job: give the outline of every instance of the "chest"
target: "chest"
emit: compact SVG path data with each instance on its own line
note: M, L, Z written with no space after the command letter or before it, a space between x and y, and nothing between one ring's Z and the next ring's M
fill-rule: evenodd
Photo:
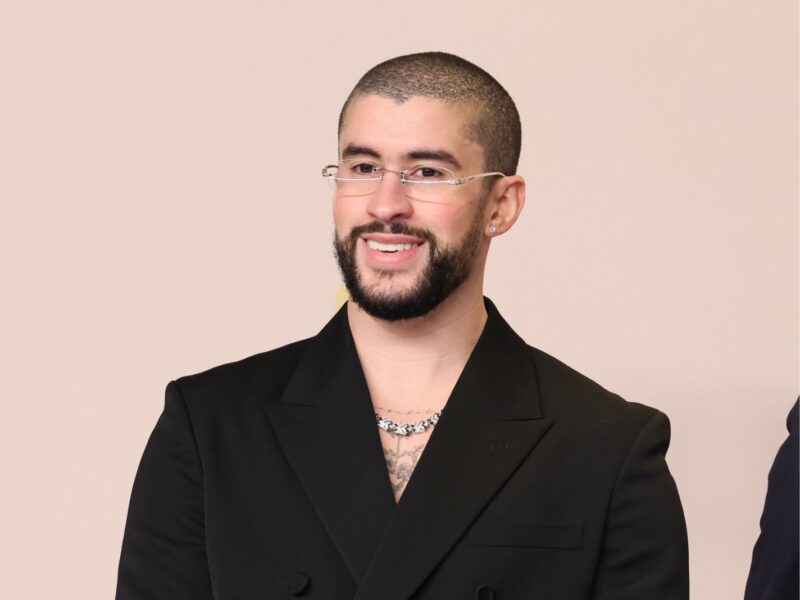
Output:
M442 409L447 400L450 391L434 396L434 400L419 401L414 408L400 407L381 394L372 394L373 407L382 420L382 426L378 428L386 468L396 502L399 501L421 457L434 430Z
M387 472L396 501L399 501L424 451L432 432L430 429L423 433L414 433L407 436L402 436L380 430L380 435Z

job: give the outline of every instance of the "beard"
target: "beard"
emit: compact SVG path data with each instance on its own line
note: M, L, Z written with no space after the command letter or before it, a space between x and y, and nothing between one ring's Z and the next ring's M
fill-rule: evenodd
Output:
M377 221L353 228L347 237L341 241L334 232L334 252L346 287L352 300L369 315L387 321L404 320L422 316L432 311L465 281L470 274L480 244L482 229L481 214L478 213L469 230L455 247L445 249L429 230L413 228L401 222L386 223ZM377 285L369 286L364 284L356 260L357 245L362 235L376 232L409 235L425 240L429 248L429 258L426 266L413 285L404 290L376 290ZM392 271L380 271L379 276L389 280L397 274Z

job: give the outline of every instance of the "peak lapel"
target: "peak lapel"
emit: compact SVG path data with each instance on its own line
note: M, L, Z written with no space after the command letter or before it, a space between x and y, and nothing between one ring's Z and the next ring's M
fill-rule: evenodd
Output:
M308 497L356 581L360 581L374 553L395 506L380 443L369 393L350 333L345 306L312 341L291 379L280 402L265 402L264 406L277 439Z
M542 418L534 366L527 346L500 316L491 302L486 300L488 318L485 328L454 389L441 418L387 527L373 560L358 590L357 599L399 600L409 598L447 553L550 428L553 420Z

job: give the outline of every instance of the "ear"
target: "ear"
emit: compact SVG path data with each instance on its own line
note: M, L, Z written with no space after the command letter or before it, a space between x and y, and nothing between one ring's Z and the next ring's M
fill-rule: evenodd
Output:
M486 209L485 236L495 237L504 233L513 226L520 214L525 202L525 193L526 183L522 176L515 175L504 177L495 183L490 194Z

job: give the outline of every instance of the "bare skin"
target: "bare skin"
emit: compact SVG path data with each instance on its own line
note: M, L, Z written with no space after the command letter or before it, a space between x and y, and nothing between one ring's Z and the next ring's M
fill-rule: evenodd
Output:
M390 436L396 440L394 449L391 446L393 441L384 442L384 455L391 484L396 502L399 500L409 481L425 447L430 434L426 432L411 438L406 438L395 435Z
M397 422L412 423L427 418L444 407L485 324L486 314L481 295L476 305L449 323L408 337L394 335L380 343L388 332L382 328L376 329L369 326L374 323L386 324L366 315L355 305L350 305L351 327L376 413ZM396 501L399 501L435 427L424 432L402 436L379 430L389 477ZM455 300L460 293L456 292L442 304Z
M426 445L432 433L432 428L423 433L416 433L406 436L400 436L383 430L379 430L388 472L396 502L399 500L411 477ZM441 409L441 408L428 407L420 410L399 410L380 405L374 407L378 414L395 422L412 423L425 419Z

